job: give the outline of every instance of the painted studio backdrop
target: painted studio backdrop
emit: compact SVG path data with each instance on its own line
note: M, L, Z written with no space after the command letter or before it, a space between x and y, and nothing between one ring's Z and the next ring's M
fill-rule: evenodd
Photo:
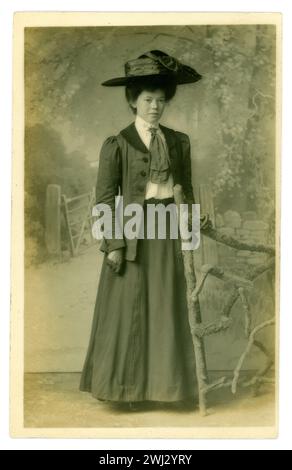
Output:
M27 28L25 34L25 108L26 112L25 155L25 262L25 370L29 372L80 371L86 351L102 258L98 243L92 239L90 229L92 221L90 216L97 173L99 151L105 138L118 132L134 119L125 99L123 86L110 89L100 85L104 80L124 73L122 64L147 50L159 49L194 67L204 78L194 86L179 86L175 97L167 106L161 123L189 134L192 147L192 174L194 190L202 211L209 213L215 227L223 233L251 243L274 244L275 196L275 27L266 25L228 26L204 26ZM232 325L229 330L206 339L207 364L210 370L232 370L245 344L243 306L239 301L234 308ZM196 255L196 271L205 263L222 265L236 273L263 263L267 255L235 250L211 240L204 240ZM257 323L274 315L273 290L267 276L263 276L249 294L248 300ZM205 286L200 299L204 321L212 321L220 311L228 293L228 285L223 288L221 281L211 278ZM247 369L259 368L263 359L261 351L254 348L245 363ZM263 331L259 336L272 350L274 333L273 329Z

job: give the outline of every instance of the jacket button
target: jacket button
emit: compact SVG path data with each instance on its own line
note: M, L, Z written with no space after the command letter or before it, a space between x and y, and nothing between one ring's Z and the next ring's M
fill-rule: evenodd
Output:
M147 163L148 162L148 158L147 157L143 157L143 162Z
M142 172L141 170L141 174L144 178L145 177L147 173L143 170Z

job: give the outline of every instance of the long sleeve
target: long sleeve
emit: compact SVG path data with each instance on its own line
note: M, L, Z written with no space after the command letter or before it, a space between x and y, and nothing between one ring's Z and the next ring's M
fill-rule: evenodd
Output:
M195 200L192 182L191 154L190 140L187 134L179 133L180 140L182 153L182 170L183 190L186 200L186 202L190 204L194 204Z
M96 188L96 204L106 204L111 208L112 214L112 238L104 234L104 244L100 247L101 251L109 252L126 246L124 239L114 239L115 229L115 197L119 195L119 189L121 185L122 171L121 158L120 151L116 137L112 136L106 139L103 144L100 153L99 165Z

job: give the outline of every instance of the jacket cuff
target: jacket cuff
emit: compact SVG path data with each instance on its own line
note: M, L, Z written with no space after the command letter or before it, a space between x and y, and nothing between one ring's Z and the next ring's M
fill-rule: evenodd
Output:
M101 246L100 245L100 250L103 252L109 253L112 251L122 248L126 247L126 243L125 243L124 239L109 239L103 238Z

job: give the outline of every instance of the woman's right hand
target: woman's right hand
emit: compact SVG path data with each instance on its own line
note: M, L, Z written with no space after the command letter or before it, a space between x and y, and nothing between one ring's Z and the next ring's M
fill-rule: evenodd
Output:
M124 250L123 248L119 248L110 252L107 256L107 263L112 270L117 274L121 272L124 260Z

